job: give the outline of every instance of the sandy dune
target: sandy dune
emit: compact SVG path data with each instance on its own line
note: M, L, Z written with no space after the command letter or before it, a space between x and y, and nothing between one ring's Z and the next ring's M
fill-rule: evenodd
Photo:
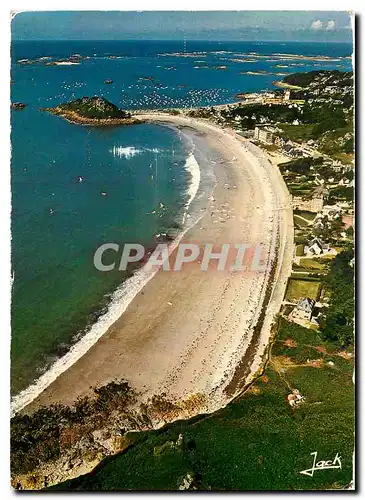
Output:
M141 395L141 400L162 392L175 400L181 400L192 394L205 394L209 411L217 408L233 397L260 365L265 348L268 343L272 321L280 306L291 267L293 248L293 226L289 195L277 168L272 165L260 149L230 131L221 129L207 122L172 115L152 114L141 117L182 127L189 127L199 132L207 150L214 151L220 160L214 166L217 183L207 209L197 224L184 236L183 241L202 244L243 243L251 245L263 245L262 263L266 271L218 271L213 268L202 272L199 261L182 267L182 272L169 272L160 270L135 298L124 313L98 342L70 368L58 377L26 410L31 411L40 406L58 402L70 404L79 396L87 394L92 386L104 384L116 378L125 378Z

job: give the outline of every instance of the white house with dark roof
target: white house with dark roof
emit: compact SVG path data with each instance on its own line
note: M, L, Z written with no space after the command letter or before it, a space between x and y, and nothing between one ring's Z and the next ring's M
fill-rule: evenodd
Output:
M309 321L311 320L315 304L315 301L312 299L307 297L305 298L300 298L296 306L293 310L290 315L290 319L294 320L305 320Z
M304 251L305 255L321 255L327 253L331 251L330 245L326 243L323 243L321 239L317 238L315 238L310 241L307 243L309 244L304 247Z

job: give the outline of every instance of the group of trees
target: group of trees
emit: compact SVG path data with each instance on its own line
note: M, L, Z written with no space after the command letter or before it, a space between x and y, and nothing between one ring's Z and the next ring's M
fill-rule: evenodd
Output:
M297 107L293 106L291 107L278 104L256 104L239 106L221 112L222 117L229 121L234 121L236 117L240 117L240 123L244 128L251 129L256 125L266 123L270 124L291 123L296 120L303 124L312 125L311 138L317 139L328 131L346 129L349 118L342 105L323 102L324 103L307 103Z
M321 334L324 339L337 342L343 347L348 347L353 345L354 339L354 308L355 304L354 291L354 271L353 264L354 250L351 247L338 254L331 264L329 273L324 280L325 287L330 293L330 304L326 314L321 321Z
M324 85L329 86L334 84L339 87L352 86L353 84L353 71L344 72L337 70L325 71L327 70L315 70L310 72L300 73L296 73L285 76L283 80L286 83L290 85L302 87L306 87L315 80L319 81L324 78L326 79Z
M241 127L251 129L260 124L277 124L280 128L280 124L291 124L297 119L301 125L307 125L306 138L319 141L321 150L329 154L332 152L352 154L354 149L353 130L353 97L351 92L342 93L341 88L345 86L353 87L353 72L335 71L316 71L292 74L285 77L284 82L294 85L302 86L303 90L295 91L292 97L306 100L304 104L297 105L263 104L242 105L220 112L225 120L234 122L239 116ZM334 86L339 88L338 92L330 97L324 93L325 99L317 99L323 97L322 93L327 86ZM284 139L289 139L290 135L288 129L280 134ZM350 133L351 137L342 142L340 138ZM317 83L308 90L304 90L306 86L313 82ZM320 91L320 95L313 95L312 91L314 88ZM313 99L309 104L308 99Z
M241 118L241 123L243 127L249 129L254 128L255 125L263 122L268 123L286 122L291 123L296 119L301 119L301 113L298 107L293 107L285 106L278 104L273 104L269 105L265 104L252 104L248 105L244 105L222 111L221 114L227 121L234 120L237 116Z
M95 97L84 97L61 105L58 107L65 111L74 111L79 115L84 117L93 119L118 118L130 118L131 114L119 108L115 105L102 97L93 96Z
M25 473L34 469L39 465L50 460L55 460L61 455L62 449L71 447L78 440L89 435L93 429L99 428L108 423L112 413L116 410L122 412L126 410L128 405L134 401L135 394L127 382L112 382L99 388L95 388L93 397L79 398L73 406L53 405L49 407L43 407L31 415L17 415L11 419L11 469L13 474Z
M353 187L343 186L337 186L329 192L328 199L328 204L334 204L338 201L341 200L346 201L350 201L348 202L354 201L354 189Z
M321 219L322 225L319 226L313 229L313 235L327 241L334 243L341 237L341 234L344 230L344 224L341 217L336 218L332 219L329 219L328 216L325 216Z
M310 172L310 166L318 166L322 164L323 158L321 157L317 158L309 157L303 157L291 161L279 164L280 170L284 171L288 170L292 173L303 175L308 175Z

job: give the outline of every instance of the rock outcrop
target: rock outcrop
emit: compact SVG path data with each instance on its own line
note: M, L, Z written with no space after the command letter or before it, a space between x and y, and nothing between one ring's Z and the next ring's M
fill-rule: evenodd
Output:
M104 126L109 125L130 124L141 123L141 120L134 118L130 113L119 108L115 105L104 98L97 96L85 97L72 101L68 103L64 103L52 108L40 108L44 111L47 111L53 114L61 116L71 122L85 125Z

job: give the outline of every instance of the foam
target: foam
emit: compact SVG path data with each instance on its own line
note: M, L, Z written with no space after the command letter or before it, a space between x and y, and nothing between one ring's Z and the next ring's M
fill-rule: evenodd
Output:
M18 394L13 397L11 401L11 416L13 416L34 400L57 378L77 361L103 336L111 325L124 313L128 306L135 297L143 288L155 275L159 269L150 269L145 265L119 286L113 294L106 313L100 316L96 322L92 325L87 333L78 341L74 344L66 354L54 362L52 366L32 384ZM188 208L196 195L200 182L200 168L192 152L189 153L184 167L191 173L191 182L188 190L189 198L185 207L186 211L184 217L186 218ZM173 252L190 227L186 227L169 246L169 255ZM121 148L130 151L137 151L136 148Z
M135 156L144 152L150 152L157 153L161 152L161 150L157 148L143 148L139 149L133 146L128 146L124 147L120 146L113 146L113 148L111 151L114 157L119 156L117 157L128 159L132 158Z

